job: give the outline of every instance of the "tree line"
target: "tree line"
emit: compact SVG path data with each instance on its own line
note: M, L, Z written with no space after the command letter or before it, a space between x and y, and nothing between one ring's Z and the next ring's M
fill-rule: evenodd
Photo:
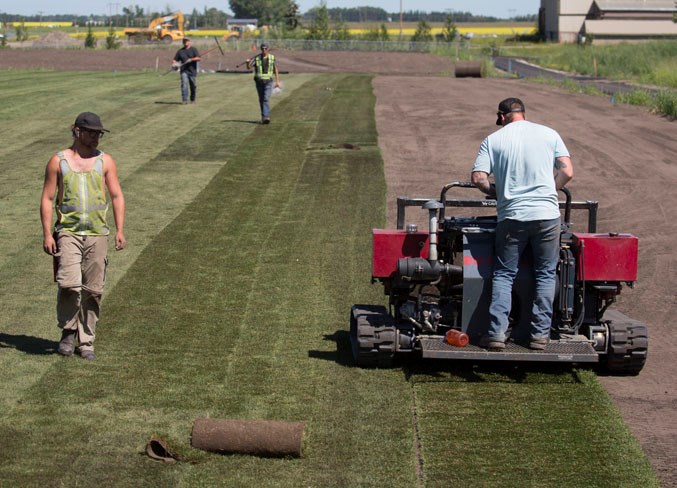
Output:
M328 8L325 2L301 14L298 5L294 0L228 0L233 15L216 8L205 8L201 11L184 12L189 29L226 28L229 18L257 18L260 25L278 26L290 29L310 25L318 18L318 12L328 16L327 20L334 23L351 22L386 23L400 20L400 12L388 12L382 8L374 7ZM39 15L25 16L7 13L1 14L0 22L67 22L81 26L96 23L120 27L145 26L154 18L167 15L169 11L147 11L138 5L131 5L122 8L122 12L109 15ZM517 22L536 22L537 14L506 19L489 16L478 16L468 12L428 12L417 10L402 12L402 21L407 22L447 22L448 17L454 22L493 22L509 20Z

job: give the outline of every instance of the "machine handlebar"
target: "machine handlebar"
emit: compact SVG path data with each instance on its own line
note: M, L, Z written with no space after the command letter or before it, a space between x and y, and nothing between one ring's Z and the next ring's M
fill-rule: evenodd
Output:
M476 188L472 182L466 181L456 181L446 184L443 188L440 197L440 201L443 205L439 212L439 220L440 222L444 221L445 215L446 199L446 195L448 191L452 188L456 187L469 188Z
M559 203L559 207L564 210L564 222L567 227L571 227L571 209L586 210L588 214L588 232L592 233L596 232L596 227L598 202L589 200L583 201L573 201L571 193L567 187L558 190L565 194L565 201ZM455 187L466 188L476 188L471 182L465 181L455 181L444 186L441 193L439 201L443 206L439 209L439 221L442 222L445 216L445 208L449 206L460 207L486 207L495 206L495 200L491 199L487 200L471 199L447 199L447 194L450 189ZM405 208L409 206L420 206L431 200L430 198L419 198L397 197L397 228L401 230L404 226L405 212Z
M442 189L440 197L440 202L443 206L439 209L439 221L441 222L445 220L446 197L447 193L450 189L455 187L468 188L477 188L472 182L466 181L456 181L446 184ZM572 199L571 192L565 187L558 190L565 194L564 217L564 222L568 227L571 223L571 217ZM494 198L489 197L490 199Z

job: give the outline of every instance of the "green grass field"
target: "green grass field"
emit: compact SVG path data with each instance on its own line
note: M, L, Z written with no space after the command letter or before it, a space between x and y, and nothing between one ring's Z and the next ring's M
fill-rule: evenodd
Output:
M345 487L370 486L622 487L659 486L650 465L591 370L440 362L408 363L390 370L364 370L352 366L347 331L350 304L384 302L381 288L370 284L370 229L384 225L386 188L375 126L371 77L363 75L289 75L282 94L274 99L273 124L260 127L255 91L248 76L201 75L197 105L181 106L177 78L149 73L73 73L1 71L0 118L4 129L0 134L0 286L4 308L0 321L0 372L3 377L0 428L0 486L128 486ZM58 356L51 259L42 252L38 207L44 166L52 153L70 144L69 124L83 110L96 111L111 130L100 146L115 157L128 207L126 229L128 249L111 255L95 362ZM247 456L222 456L190 448L191 423L197 417L306 421L304 455L299 459L269 459ZM153 434L164 438L181 455L182 461L167 465L145 457L145 444ZM343 149L348 142L360 150Z

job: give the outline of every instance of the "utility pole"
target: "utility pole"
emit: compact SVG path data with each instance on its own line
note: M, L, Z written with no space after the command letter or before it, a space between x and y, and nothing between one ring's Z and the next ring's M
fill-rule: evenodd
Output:
M118 13L119 3L114 3L110 2L112 3L108 3L109 11L109 26L113 25L112 24L112 7L115 6L116 17Z
M400 8L399 23L400 27L399 36L400 41L402 40L403 32L403 0L400 0Z

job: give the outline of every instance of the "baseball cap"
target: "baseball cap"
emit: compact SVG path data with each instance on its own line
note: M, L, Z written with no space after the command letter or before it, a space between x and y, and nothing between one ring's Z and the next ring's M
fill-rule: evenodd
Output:
M99 116L91 112L83 112L78 115L73 126L92 130L96 130L106 132L111 132L106 129L104 129L101 121Z
M265 48L269 48L268 44L266 43L262 43L260 46L261 49Z
M521 112L525 112L525 108L524 104L521 100L517 98L512 97L504 100L500 102L498 106L497 117L496 125L502 125L500 115L506 115L510 113Z

